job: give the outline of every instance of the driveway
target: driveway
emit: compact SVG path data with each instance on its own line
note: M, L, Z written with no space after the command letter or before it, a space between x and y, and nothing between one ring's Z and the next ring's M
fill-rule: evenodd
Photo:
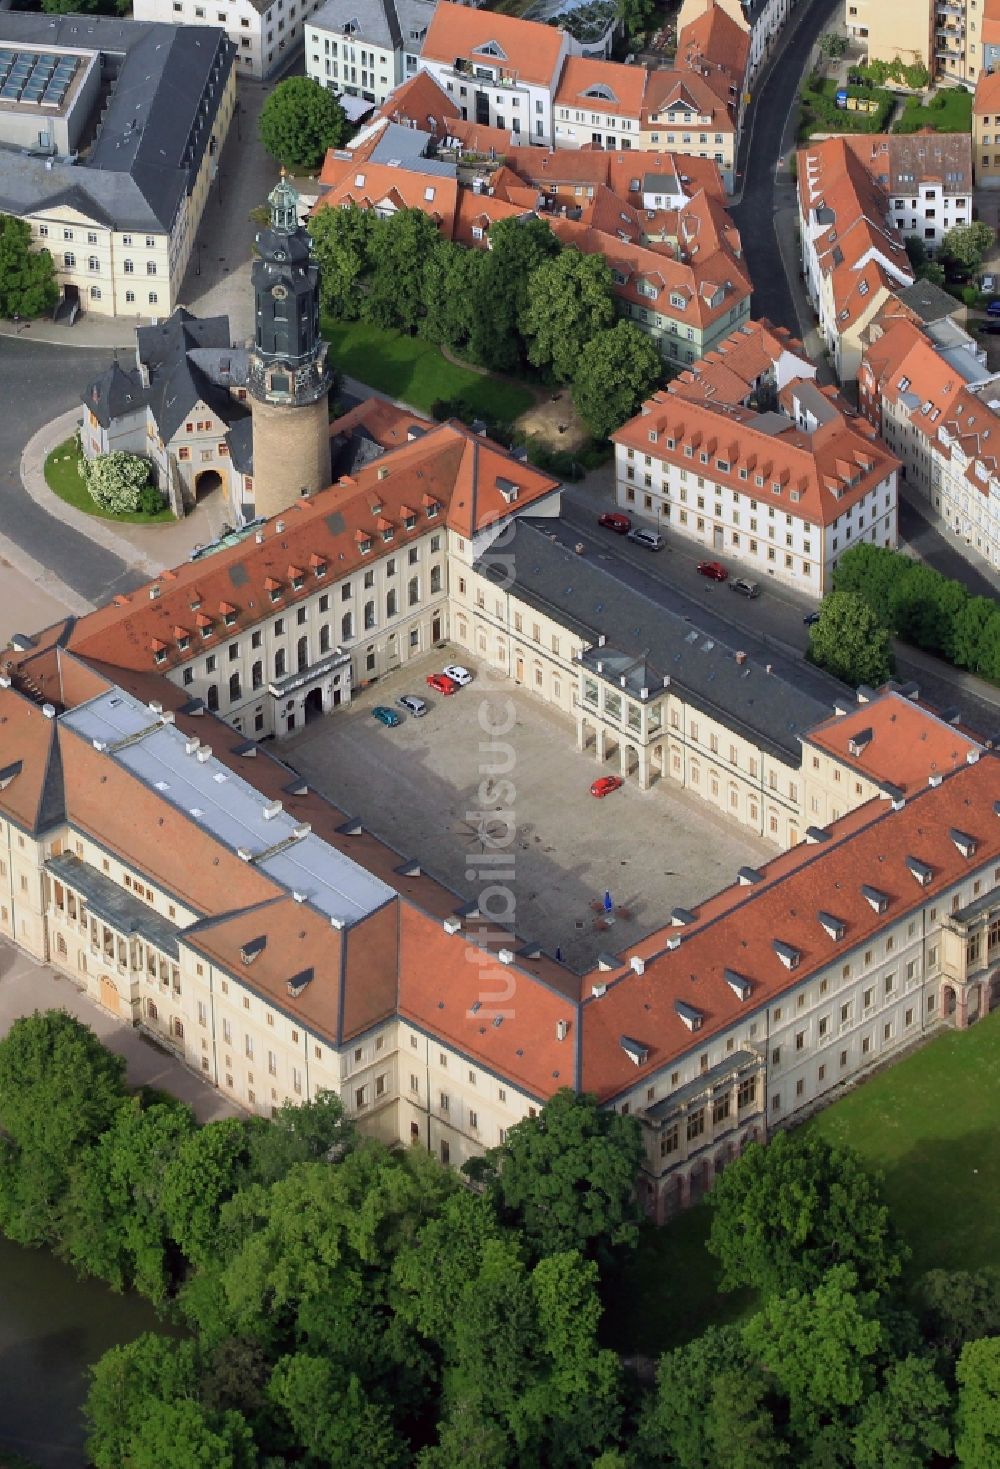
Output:
M634 782L601 800L589 794L592 780L617 768L576 750L575 722L493 671L480 669L460 650L415 661L366 690L344 710L310 724L279 748L283 759L365 826L468 900L500 885L509 896L519 937L542 944L578 971L594 963L602 949L621 949L667 921L673 906L690 906L734 880L739 867L775 856L775 847L732 824L708 804L665 779L645 793ZM426 698L429 713L387 730L371 716L373 705L392 705L403 692ZM475 673L474 683L445 698L426 688L426 675L453 659L465 662ZM606 890L618 911L610 932L599 925ZM495 746L483 730L506 722L512 707L515 723ZM510 855L503 871L488 862L499 851Z

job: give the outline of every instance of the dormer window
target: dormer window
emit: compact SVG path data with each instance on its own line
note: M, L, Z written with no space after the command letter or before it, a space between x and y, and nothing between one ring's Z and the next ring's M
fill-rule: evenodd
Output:
M413 529L416 525L416 517L412 512L403 517L403 523L404 529L408 531Z
M394 532L393 528L390 526L383 529L381 533L383 542L386 543L390 542L393 538Z
M166 649L165 645L158 641L154 641L152 645L154 660L157 664L163 663L166 658Z
M223 602L220 606L220 610L222 614L224 623L227 627L234 625L237 619L237 609L230 604Z
M265 580L264 586L271 602L275 603L281 598L281 584L270 577Z
M907 856L906 865L911 874L921 886L929 885L933 876L933 870L928 864L912 856Z
M435 501L431 501L425 506L428 519L436 518L439 512L440 507L439 503Z
M821 911L818 915L819 922L828 935L835 941L843 940L846 930L846 926L843 920L831 914Z
M186 634L177 638L177 647L179 651L184 652L188 650L190 646L190 636Z
M626 1035L621 1035L620 1040L620 1045L634 1065L641 1066L648 1058L649 1052L648 1048L640 1042Z
M788 944L776 938L773 942L774 950L779 959L786 968L790 970L797 968L801 958L800 951L793 946Z
M700 1029L704 1018L700 1010L681 1000L675 1000L674 1005L676 1013L687 1029L693 1032Z
M371 552L372 546L371 538L366 536L360 540L358 544L359 548L360 554L365 555Z

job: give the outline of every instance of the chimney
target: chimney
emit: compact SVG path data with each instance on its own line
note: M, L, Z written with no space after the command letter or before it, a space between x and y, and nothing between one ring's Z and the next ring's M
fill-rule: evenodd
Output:
M559 1042L565 1040L568 1033L569 1023L565 1020L559 1019L556 1024L556 1038Z
M278 519L275 524L275 530L277 534L281 534L285 528L285 523L282 519Z
M56 711L55 706L52 704L47 702L42 705L42 712L44 717L51 720L55 717Z

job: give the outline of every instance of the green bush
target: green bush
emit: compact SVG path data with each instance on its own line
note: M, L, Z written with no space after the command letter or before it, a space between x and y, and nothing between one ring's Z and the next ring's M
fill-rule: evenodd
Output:
M155 515L163 510L165 502L158 489L153 484L148 484L140 491L138 508L143 514Z

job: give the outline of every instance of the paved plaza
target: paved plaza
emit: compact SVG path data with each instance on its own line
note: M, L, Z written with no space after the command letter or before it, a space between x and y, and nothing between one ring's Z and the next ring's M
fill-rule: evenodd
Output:
M633 783L600 801L589 794L594 776L611 771L577 749L574 724L507 680L478 670L459 651L412 663L359 694L349 708L314 722L275 750L343 810L467 899L479 898L487 885L499 884L501 871L477 860L485 850L508 853L517 934L540 943L578 970L591 965L602 950L623 948L666 921L673 906L689 906L734 880L739 867L774 856L776 848L736 827L699 799L664 781L646 793ZM426 688L425 676L450 660L467 662L477 679L454 695L445 698ZM387 730L371 716L373 705L391 705L405 692L427 699L428 714ZM617 912L610 932L599 928L601 900L609 890ZM507 723L514 716L513 727L493 743L486 729Z

